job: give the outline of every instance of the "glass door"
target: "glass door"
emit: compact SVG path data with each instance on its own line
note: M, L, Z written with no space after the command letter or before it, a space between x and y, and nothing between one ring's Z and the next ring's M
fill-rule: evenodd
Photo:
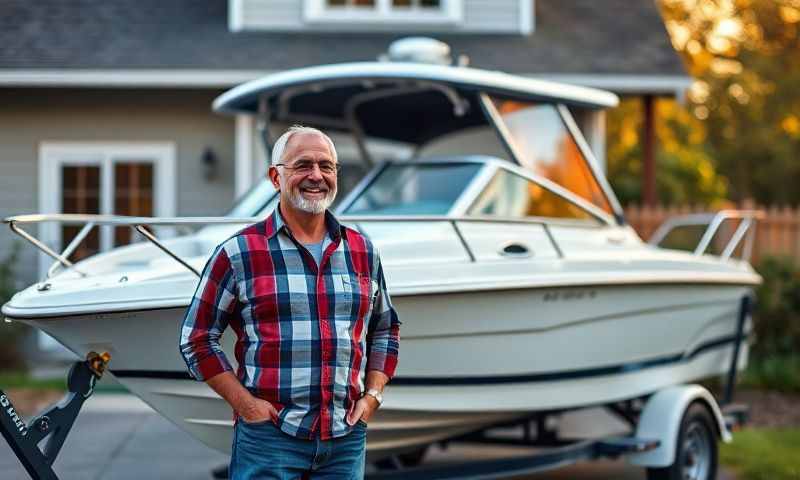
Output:
M45 213L101 214L150 217L175 215L175 147L169 143L70 143L43 143L40 152L40 210ZM77 261L99 252L131 243L137 239L130 227L115 227L105 226L93 229L71 256L71 261ZM43 224L41 235L46 242L61 252L83 227ZM52 260L43 258L39 269L44 273Z

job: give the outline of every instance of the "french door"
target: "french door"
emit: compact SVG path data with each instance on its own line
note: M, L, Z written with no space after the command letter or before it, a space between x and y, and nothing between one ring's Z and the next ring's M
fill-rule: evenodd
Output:
M41 145L39 159L39 194L40 210L46 213L106 214L144 216L175 216L175 149L172 143L59 143L47 142ZM103 227L93 229L77 250L69 258L74 261L104 250L130 243L133 239L130 227ZM78 232L82 226L63 226L52 224L43 224L40 233L45 242L59 250L63 249ZM40 269L46 270L52 260L46 257L40 264Z

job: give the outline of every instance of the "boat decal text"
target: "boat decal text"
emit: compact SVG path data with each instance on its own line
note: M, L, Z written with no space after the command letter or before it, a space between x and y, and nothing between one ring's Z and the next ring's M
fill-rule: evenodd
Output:
M18 415L7 396L4 394L0 396L0 406L3 410L9 417L12 422L15 426L22 437L27 436L27 428L22 418Z

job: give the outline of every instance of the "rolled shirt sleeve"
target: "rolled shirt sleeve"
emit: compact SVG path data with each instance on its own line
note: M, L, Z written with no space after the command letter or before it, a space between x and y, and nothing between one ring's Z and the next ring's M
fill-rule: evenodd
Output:
M220 339L232 315L238 307L236 280L230 260L223 246L219 246L210 258L203 271L196 291L183 319L180 341L180 350L190 373L196 380L204 381L232 368L220 346Z
M374 261L373 274L378 285L376 296L368 325L367 338L368 359L366 367L366 371L379 370L391 379L395 373L399 356L399 328L401 324L396 311L392 304L389 296L380 258L377 252L373 255Z

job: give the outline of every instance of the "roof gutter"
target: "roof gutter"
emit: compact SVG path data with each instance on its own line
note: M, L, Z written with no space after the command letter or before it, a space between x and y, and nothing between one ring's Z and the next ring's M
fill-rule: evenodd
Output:
M196 69L0 69L0 87L40 87L44 88L57 87L114 88L228 88L273 73L273 70L218 70Z
M0 87L44 87L129 88L229 88L279 71L277 70L236 70L182 69L0 69ZM692 78L684 75L639 75L538 73L536 74L522 74L522 76L608 90L623 95L641 95L645 94L673 96L679 99L683 98L685 90L691 85Z

